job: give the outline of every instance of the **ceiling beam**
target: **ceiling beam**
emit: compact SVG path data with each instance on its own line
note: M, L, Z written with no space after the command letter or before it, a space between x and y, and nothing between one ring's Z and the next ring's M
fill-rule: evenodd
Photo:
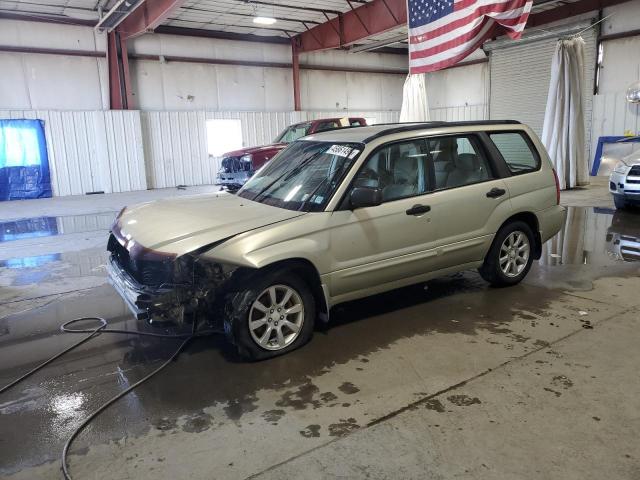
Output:
M132 38L154 30L159 26L176 10L181 7L186 0L143 0L141 4L129 13L123 21L118 25L117 30L125 39Z
M295 38L301 52L308 52L348 46L373 35L379 34L400 26L406 25L407 21L406 6L406 0L373 0L357 7L353 6L351 10L341 14L296 36Z

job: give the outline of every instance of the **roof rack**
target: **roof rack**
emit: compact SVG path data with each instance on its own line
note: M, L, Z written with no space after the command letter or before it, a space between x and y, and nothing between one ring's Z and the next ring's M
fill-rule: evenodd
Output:
M380 131L364 139L363 142L368 143L376 139L387 135L431 128L444 127L457 127L472 126L493 125L516 124L521 124L521 122L514 120L486 120L482 121L460 121L454 122L434 121L428 122L403 124L399 123L391 124L376 124L376 126L385 125L389 125L390 128Z

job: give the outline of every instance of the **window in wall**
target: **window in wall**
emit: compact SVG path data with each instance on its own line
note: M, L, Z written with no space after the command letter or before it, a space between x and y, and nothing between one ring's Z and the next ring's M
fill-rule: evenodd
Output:
M237 119L212 119L206 121L208 154L215 157L219 157L227 152L243 148L242 127L241 120Z
M540 165L540 158L532 149L522 133L514 132L506 132L502 133L488 134L502 155L510 170L514 174L525 173L539 169Z

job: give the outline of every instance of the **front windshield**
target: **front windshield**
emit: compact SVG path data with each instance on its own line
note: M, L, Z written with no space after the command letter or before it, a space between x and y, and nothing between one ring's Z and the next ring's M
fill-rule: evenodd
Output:
M311 122L307 122L290 126L285 129L274 141L274 143L290 143L304 136L308 135L311 129Z
M288 146L261 169L237 192L238 196L251 200L291 210L308 211L322 211L332 195L363 149L361 144L346 143L336 144L328 142L297 141Z

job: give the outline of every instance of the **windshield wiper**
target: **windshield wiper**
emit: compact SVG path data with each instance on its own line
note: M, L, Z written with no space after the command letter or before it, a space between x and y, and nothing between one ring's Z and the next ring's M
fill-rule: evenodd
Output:
M253 201L257 201L256 199L262 195L274 185L281 180L286 176L285 180L296 174L306 165L322 154L325 153L325 149L323 149L302 162L290 171L285 172L279 176L266 186L257 193L251 200Z

